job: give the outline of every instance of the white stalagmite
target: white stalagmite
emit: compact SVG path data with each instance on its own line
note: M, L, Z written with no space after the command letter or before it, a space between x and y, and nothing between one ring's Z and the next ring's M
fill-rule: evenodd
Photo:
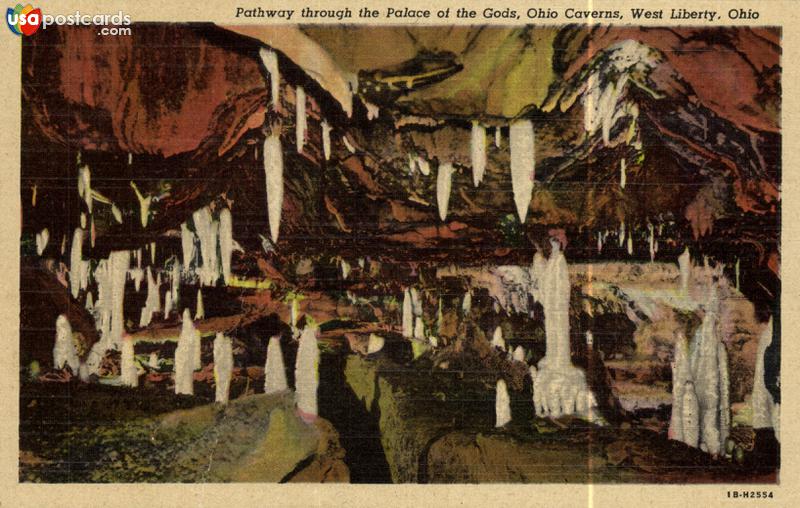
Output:
M317 390L319 382L319 351L317 341L317 328L309 326L303 330L299 340L295 370L295 386L297 407L302 419L307 422L311 422L315 420L318 413L317 408Z
M80 228L76 228L73 234L70 252L70 258L69 277L71 294L73 298L77 298L78 296L81 285L81 277L83 269L82 253L83 235L83 230Z
M680 284L680 290L684 295L688 294L689 285L689 281L691 273L691 259L688 247L686 247L683 253L679 256L678 261L680 276L679 280Z
M402 334L406 337L412 337L414 329L413 313L411 295L408 288L404 292L402 311Z
M140 268L134 268L130 270L130 276L134 283L134 287L137 293L140 289L141 283L144 279L144 271Z
M272 50L265 48L260 48L259 55L263 65L269 76L271 88L271 93L272 109L276 111L280 109L280 95L279 91L280 81L280 77L277 54Z
M179 262L175 260L172 265L171 276L171 290L173 305L177 308L179 304L179 300L181 277L181 267Z
M322 120L321 124L323 147L323 151L325 160L329 160L331 153L331 143L330 134L332 129L326 120Z
M674 358L672 364L672 375L673 393L671 417L668 434L669 438L679 441L684 441L683 420L683 405L685 385L691 379L691 375L689 367L688 352L686 341L682 334L676 337L674 349Z
M626 236L625 233L626 229L624 220L623 222L622 220L621 223L619 231L619 248L623 247L625 240Z
M761 333L759 340L756 359L753 390L751 398L752 410L753 415L752 420L752 424L753 428L775 428L777 437L778 434L773 422L777 423L778 405L774 403L774 400L771 394L767 389L765 381L765 352L772 342L773 338L773 322L771 318Z
M719 430L721 449L724 451L726 441L730 433L731 422L730 399L730 383L728 363L728 355L724 343L720 341L718 345L719 381L720 386L719 401Z
M37 253L40 257L42 255L49 241L49 231L46 227L40 231L40 232L36 234L36 245Z
M496 382L496 420L495 427L502 427L511 421L510 399L508 393L506 384L504 380L501 379Z
M266 394L270 394L280 392L286 390L288 386L287 384L285 368L279 336L274 336L270 338L267 350L265 369L265 381L264 390Z
M509 137L510 151L510 160L513 194L519 219L521 223L525 222L531 200L535 175L535 157L534 128L531 120L520 120L511 124Z
M231 261L233 249L233 233L232 216L231 212L228 208L224 208L220 211L219 218L219 243L221 259L222 271L225 284L229 284L231 279Z
M740 289L740 260L737 256L735 266L735 286L737 291L741 290Z
M119 346L124 332L124 295L126 278L130 262L130 252L126 250L122 251L112 251L109 256L109 261L111 288L111 312L110 335L108 344L114 346Z
M149 244L149 249L151 256L151 264L154 265L156 264L156 242L154 241Z
M188 227L186 223L182 223L181 226L181 240L183 264L183 271L188 273L191 268L191 263L195 256L195 251L194 234Z
M705 307L705 315L700 327L695 334L690 362L695 390L698 402L698 415L700 426L700 445L710 454L717 455L724 446L724 438L720 437L719 416L722 411L729 411L729 408L722 408L720 404L720 368L718 363L720 338L718 332L718 300L713 288Z
M283 156L281 143L279 135L273 132L270 136L266 137L263 150L264 166L266 178L266 186L269 222L271 239L273 243L277 243L280 228L284 189L283 180Z
M698 401L694 385L692 381L686 381L683 392L682 409L681 419L682 417L683 442L692 447L698 447L700 434L699 411Z
M141 316L139 326L144 327L148 326L152 320L153 313L161 311L160 298L160 287L153 276L150 266L146 267L147 293L146 301Z
M195 319L198 320L205 319L204 303L203 302L202 290L198 287L197 293L196 304Z
M129 336L125 336L122 341L121 362L121 371L120 381L123 386L134 387L138 387L138 370L135 363L134 346L134 340Z
M474 187L478 187L483 179L487 161L486 148L486 131L485 127L473 121L471 133L471 157L473 180Z
M378 352L382 350L385 344L385 339L382 337L375 334L370 334L368 342L367 354L373 354Z
M471 292L467 291L464 296L462 303L462 310L465 315L470 313L472 304L472 297Z
M92 312L94 310L94 306L93 295L91 291L88 291L86 297L85 307L88 311Z
M299 86L296 89L296 147L298 153L302 153L305 142L307 128L306 105L306 95L303 87Z
M629 255L633 255L633 244L631 232L628 233L627 242L627 251Z
M585 333L585 338L588 349L592 350L594 341L593 334L589 329Z
M72 328L66 316L62 314L57 317L56 324L56 336L53 350L54 366L57 369L61 369L68 365L74 375L79 373L80 363L72 337Z
M164 319L168 319L173 309L173 299L171 291L167 290L165 294L164 315Z
M525 351L523 347L522 346L518 346L514 349L513 356L513 360L516 361L525 363Z
M422 298L420 296L419 292L415 287L410 288L410 293L412 305L413 313L416 316L423 316Z
M82 212L80 215L80 227L84 229L86 228L87 223L86 214Z
M366 101L363 102L367 110L367 119L371 121L372 120L379 118L380 110L379 106Z
M491 343L492 346L500 349L504 351L506 350L506 344L503 335L502 328L498 325L493 332L493 337Z
M452 176L454 169L450 162L445 162L440 164L437 171L437 182L436 186L437 204L440 218L443 222L447 218L449 202L452 185Z
M496 126L495 129L494 134L494 138L495 146L500 149L502 142L502 135L501 126Z
M414 330L413 335L415 339L425 340L424 324L421 317L417 316L414 322Z
M620 162L620 188L623 189L625 188L627 179L626 162L625 158L622 158Z
M649 249L650 259L653 263L655 256L656 251L655 249L654 228L652 224L648 224L648 230L649 238L648 236Z
M217 333L213 344L214 366L215 392L215 402L222 404L228 404L230 386L234 362L231 339L225 336L221 333Z
M552 252L546 264L540 256L534 258L532 278L537 288L533 294L540 299L544 312L546 343L545 357L539 362L536 378L534 380L534 404L537 416L559 416L565 414L578 414L584 417L593 418L593 409L597 404L594 396L588 388L583 371L572 365L570 357L569 322L570 283L567 263L558 240L551 239Z
M195 344L197 337L191 318L189 310L185 309L183 315L183 321L182 328L175 354L174 363L175 375L174 379L175 383L175 394L182 394L193 395L193 374L195 361L194 354Z

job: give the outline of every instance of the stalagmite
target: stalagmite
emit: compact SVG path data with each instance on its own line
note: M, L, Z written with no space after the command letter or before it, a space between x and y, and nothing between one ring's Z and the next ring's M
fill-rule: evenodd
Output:
M173 304L177 309L179 304L179 300L181 277L181 267L179 262L175 260L172 265L171 278L171 291Z
M319 380L319 351L317 341L317 328L308 326L304 329L299 340L295 371L295 387L298 412L302 419L309 423L315 421L317 414L317 391Z
M113 346L119 346L122 337L124 332L124 299L125 283L130 261L130 252L126 250L122 251L112 251L109 256L109 263L111 287L111 320L110 335L108 343Z
M408 157L408 170L410 177L414 174L417 164L417 159L413 154L409 154Z
M85 229L87 225L87 221L86 214L82 212L80 215L80 228Z
M370 334L368 344L367 351L367 355L376 353L382 350L385 344L385 339L382 337L374 334Z
M472 304L472 297L471 292L467 291L464 296L462 304L462 310L465 315L470 313Z
M302 153L305 142L307 128L306 105L306 95L303 87L299 86L296 89L296 143L297 153Z
M91 291L88 291L86 297L85 307L88 311L92 312L94 309L93 295Z
M404 290L404 296L402 310L402 334L406 337L412 337L414 329L413 314L411 295L409 289Z
M271 88L271 93L272 109L276 111L280 110L280 95L279 91L280 81L280 77L277 54L272 50L265 48L261 48L259 51L259 55L263 65L269 76Z
M417 165L422 175L427 176L431 175L430 174L430 164L428 160L420 157L417 157Z
M188 273L191 268L191 264L195 256L195 251L194 234L188 227L186 223L182 223L181 226L181 240L183 264L183 271Z
M602 253L603 243L603 233L599 232L597 236L597 250L598 254Z
M689 285L689 281L691 273L691 257L687 246L683 253L679 256L678 261L680 276L679 280L680 282L680 290L684 295L688 294Z
M585 336L586 344L590 350L593 348L594 339L593 337L593 333L589 330L585 331Z
M198 320L205 319L205 314L203 301L202 290L198 287L197 293L196 306L195 319Z
M534 129L531 120L520 120L511 124L509 137L510 151L510 160L513 194L519 219L521 223L525 222L531 200L535 175L535 162Z
M322 132L323 150L325 160L329 160L331 153L331 143L330 134L332 129L326 120L322 120L321 125Z
M448 162L440 164L437 171L437 178L436 191L439 216L442 221L446 220L447 216L452 184L452 175L454 171L452 164Z
M40 257L42 255L49 241L49 231L46 227L40 231L40 232L36 234L36 245L37 253Z
M698 416L700 424L700 443L711 455L718 455L725 442L720 436L719 419L720 412L730 410L720 406L720 382L719 351L718 347L720 343L718 332L718 299L712 288L712 293L705 305L705 315L700 327L696 332L692 346L692 355L690 359L693 380L699 408Z
M765 353L767 349L772 343L774 330L772 318L771 318L764 328L759 339L754 374L753 389L751 399L752 411L753 415L752 420L752 425L754 429L775 427L774 422L777 423L778 407L771 394L767 389L765 379ZM776 428L776 437L778 428Z
M264 390L266 394L270 394L280 392L286 390L288 386L287 384L285 368L279 336L274 336L270 338L267 350L265 369L265 381Z
M83 268L82 252L83 236L83 230L80 228L76 228L73 234L70 255L70 274L69 276L71 293L73 298L77 298L78 296L81 285L81 279Z
M92 201L93 199L91 185L91 173L88 166L82 166L79 170L78 190L80 195L86 203L90 215L92 211Z
M66 246L67 240L66 235L62 235L62 240L60 248L60 253L63 257L66 251ZM46 245L45 243L42 250L43 252L45 247L46 249Z
M171 291L167 290L165 294L164 315L164 319L168 319L172 311L173 307L173 300Z
M364 105L367 110L367 119L371 121L372 120L379 118L380 109L379 106L366 101L364 101Z
M156 264L156 242L154 241L149 244L149 249L151 256L151 264L154 265Z
M698 415L699 411L698 400L695 392L695 388L692 381L686 381L683 392L682 409L681 415L682 419L683 442L692 447L698 447L699 443L700 429L699 419Z
M270 231L271 238L273 243L277 243L280 228L284 189L283 186L283 158L281 142L278 133L274 132L265 139L263 153L266 182L268 211Z
M740 261L738 257L737 257L735 265L735 286L737 291L741 290L740 289Z
M351 271L351 267L349 263L343 259L341 259L340 262L341 269L343 281L347 279Z
M188 309L185 309L183 315L183 321L181 333L178 341L178 345L175 351L174 365L175 375L174 379L175 385L175 394L182 394L193 395L193 374L195 363L194 352L197 339L195 330L192 323L190 314Z
M656 251L655 247L654 232L654 228L652 224L648 224L649 239L648 237L650 259L652 263L654 260Z
M627 242L627 251L629 255L633 255L633 243L632 239L631 232L628 233Z
M431 347L436 348L439 346L438 342L438 338L435 336L431 336L428 338L428 342Z
M496 420L495 427L503 427L511 421L510 399L508 393L506 384L504 380L501 379L496 382Z
M231 261L233 249L233 233L232 216L231 212L228 208L224 208L220 211L219 218L219 243L221 259L222 271L225 284L229 284L231 279Z
M148 359L148 366L152 368L157 370L161 368L161 361L157 352L151 352Z
M620 188L623 189L625 188L626 184L627 177L626 172L627 174L626 167L626 162L625 158L622 158L620 162Z
M417 339L424 340L425 338L424 325L423 321L421 317L415 317L413 337Z
M53 350L54 368L61 369L68 365L74 375L79 373L80 363L72 337L72 328L66 316L62 314L58 316L55 326L56 328L56 336Z
M154 278L150 266L146 267L147 293L145 305L142 311L139 327L145 327L149 325L152 319L153 313L161 311L160 298L160 287Z
M544 358L539 362L537 375L534 381L534 402L536 414L540 416L559 416L563 414L578 414L592 419L596 400L587 386L583 371L572 365L570 357L569 322L570 283L567 263L557 239L551 239L551 254L546 263L534 258L533 280L538 289L533 294L539 297L543 308L546 340L546 350Z
M214 366L215 394L215 403L228 404L230 386L234 361L232 347L231 339L225 336L221 333L217 333L213 344Z
M691 378L689 366L687 345L684 337L680 335L675 339L674 354L674 358L672 364L672 379L673 391L671 417L668 434L669 438L679 441L684 441L683 420L683 405L685 385Z
M135 363L134 344L132 337L126 335L122 340L121 363L121 370L120 381L122 385L132 387L138 387L138 370Z
M522 346L518 346L514 349L513 356L513 360L516 361L525 363L525 351L523 347Z
M471 135L471 157L473 180L474 187L477 187L483 180L487 160L486 149L486 128L473 121Z
M494 134L494 138L495 146L500 149L502 142L502 135L501 126L496 126L495 129Z
M493 332L493 337L491 343L492 346L498 348L503 351L507 350L506 349L506 344L503 335L502 328L498 325Z
M720 392L719 395L719 437L721 445L723 451L730 432L731 422L730 399L730 383L727 351L723 342L719 341L717 345L718 349L719 381Z

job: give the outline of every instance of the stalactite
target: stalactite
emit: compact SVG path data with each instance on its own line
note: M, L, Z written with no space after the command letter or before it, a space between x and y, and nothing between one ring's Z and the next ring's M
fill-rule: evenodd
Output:
M85 308L91 313L94 309L93 295L91 291L88 291L86 297Z
M72 336L72 328L66 316L62 314L58 316L55 324L56 330L56 336L53 350L54 368L61 369L68 365L74 375L79 373L80 363Z
M90 214L92 213L92 206L93 198L91 186L91 173L88 166L82 166L79 170L78 188L79 194L84 200L87 206L87 208Z
M270 232L271 238L273 243L277 243L280 228L284 189L283 178L283 156L281 143L279 135L275 131L265 139L263 151L264 163L264 167L266 178L266 186Z
M196 233L200 241L200 252L202 259L202 266L197 270L202 285L214 285L218 279L220 271L219 260L217 254L219 226L218 222L213 220L209 207L203 207L193 213L193 219L195 226Z
M296 143L297 153L302 153L305 142L307 132L306 100L306 95L303 87L299 86L296 89Z
M141 327L145 327L149 325L155 312L159 312L161 307L160 302L160 288L153 276L151 268L149 266L146 268L147 294L145 305L142 311L139 326Z
M625 188L627 179L627 174L626 161L623 157L620 161L620 188L623 189Z
M149 220L150 211L150 207L152 200L152 195L145 196L141 194L134 182L131 182L130 184L134 191L136 195L140 205L140 220L142 228L146 228L148 224Z
M534 129L531 120L520 120L511 124L509 137L510 161L513 193L518 216L521 223L525 222L530 204L534 185L535 171L535 152Z
M276 111L280 110L280 95L279 91L280 81L280 76L277 53L264 47L259 50L259 55L263 65L269 76L271 89L272 110Z
M470 291L467 291L464 296L463 298L462 305L462 310L464 314L465 315L469 314L471 310L472 302L472 296Z
M650 259L653 263L655 257L656 249L655 251L654 228L652 224L648 224L648 231L649 235L648 239Z
M321 125L323 146L323 150L324 156L326 161L330 159L331 153L331 143L330 134L332 129L326 120L322 120Z
M494 136L494 140L496 148L500 148L502 144L502 136L501 125L500 127L499 125L495 127Z
M522 346L518 346L514 349L512 357L514 361L522 362L523 364L525 361L525 351L523 347Z
M737 291L740 291L740 261L738 257L736 258L735 269L735 286Z
M486 148L486 128L476 122L473 121L471 133L471 159L473 179L473 185L477 188L483 179L487 161Z
M171 278L171 290L173 305L178 308L180 299L179 297L180 293L181 273L181 268L180 263L176 260L172 263Z
M288 388L281 345L279 336L274 336L270 338L267 350L265 369L265 381L264 390L266 394L271 394L284 391Z
M290 327L292 331L292 336L296 338L299 337L300 332L297 325L299 318L299 301L297 297L291 299L290 306Z
M367 119L371 121L372 120L379 118L380 109L379 106L366 101L363 101L365 107L367 111Z
M117 223L121 224L123 221L123 219L121 211L117 206L116 204L112 204L111 209L112 214Z
M173 307L173 303L172 292L168 289L165 294L164 315L164 319L168 319L172 311Z
M317 391L319 380L319 351L317 341L317 328L308 326L304 329L299 340L295 371L295 387L298 412L303 420L310 423L316 419L317 413Z
M80 228L85 229L87 224L87 221L86 214L82 212L80 215Z
M229 399L229 393L233 367L234 360L233 355L231 339L225 336L221 333L217 333L213 345L214 369L215 391L215 402L221 404L227 404Z
M368 342L367 355L376 353L382 350L385 344L385 339L382 337L375 334L370 334Z
M439 216L442 221L446 220L448 212L448 208L452 185L452 175L454 171L452 164L448 162L440 164L437 171L437 176L436 193Z
M630 232L628 233L627 242L627 249L628 255L633 255L633 248L632 233Z
M226 285L230 283L231 277L231 261L233 249L233 234L232 215L230 209L224 207L219 214L219 243L223 278Z
M341 258L340 263L341 271L343 280L347 279L351 271L351 267L349 263L345 260Z
M122 341L120 381L123 386L134 387L138 387L138 378L139 376L138 369L135 363L134 342L132 338L126 335Z
M144 278L144 271L140 268L134 268L130 270L130 276L134 283L135 292L139 292L141 285L141 283Z
M416 163L422 175L426 176L430 176L430 164L428 160L418 156Z
M342 139L343 143L349 152L354 154L356 151L355 147L354 147L350 141L347 136L342 136Z
M503 427L511 421L510 399L508 393L506 384L504 380L501 379L496 382L496 420L495 427Z
M82 251L83 237L83 230L80 228L76 228L73 234L70 255L69 277L71 294L73 298L77 298L78 296L81 284L81 273L83 269Z
M195 255L194 233L189 229L186 223L182 223L181 226L181 240L183 264L183 271L187 274L191 269L191 265Z
M414 329L413 336L415 339L424 340L425 338L424 324L421 317L417 316L414 322Z

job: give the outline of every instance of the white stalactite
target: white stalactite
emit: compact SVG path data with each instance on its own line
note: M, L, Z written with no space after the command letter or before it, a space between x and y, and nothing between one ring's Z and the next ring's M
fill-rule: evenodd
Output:
M343 281L347 279L351 271L351 267L349 263L345 260L341 258L340 263Z
M472 297L471 292L467 291L464 296L462 303L462 310L465 315L470 313L472 304Z
M486 145L486 131L485 127L473 121L471 135L471 157L473 180L474 187L477 187L483 180L487 162Z
M165 294L164 315L164 319L168 319L173 309L173 300L171 291L167 290Z
M417 316L414 322L414 330L413 335L415 339L424 340L425 338L425 332L424 325L423 321L421 317Z
M146 268L147 294L145 305L142 311L139 326L144 327L148 326L152 320L153 313L161 311L160 298L160 287L153 276L151 268L149 266Z
M305 142L307 131L306 100L306 95L303 87L299 86L296 89L296 143L297 153L302 153Z
M411 296L409 289L405 289L402 308L402 334L406 337L412 337L414 329L414 325L413 306Z
M502 135L501 126L497 126L495 127L494 136L494 140L496 148L500 148L502 144Z
M217 253L219 228L219 222L213 220L210 209L206 206L201 208L193 213L193 219L195 226L196 233L200 241L200 252L202 259L202 265L197 271L202 285L215 285L220 273L219 261Z
M311 422L315 420L318 413L317 408L317 390L319 382L319 351L317 341L317 328L308 326L304 329L299 340L295 371L295 386L297 407L302 419L307 422Z
M343 143L349 152L354 154L356 151L355 147L353 145L350 141L347 136L342 136L342 139Z
M274 336L270 338L267 350L265 369L265 383L264 390L266 394L270 394L284 391L288 388L282 350L279 336Z
M330 159L331 153L331 143L330 134L332 129L326 120L322 120L321 125L323 146L323 150L324 156L326 161Z
M382 337L375 334L370 334L368 342L367 355L376 353L382 350L385 344L385 339Z
M221 333L217 333L213 344L214 366L215 392L215 403L228 404L230 387L234 361L231 338L225 336Z
M510 151L510 161L513 193L518 216L521 223L525 222L531 200L535 175L535 153L534 128L531 120L520 120L511 124L509 137Z
M517 346L514 350L512 359L515 361L524 363L525 361L525 351L523 347L521 346Z
M93 198L91 186L91 173L89 167L85 165L79 169L79 174L78 187L79 193L86 203L90 215L92 211L92 204Z
M94 310L94 306L93 295L91 291L88 291L86 297L85 307L90 313Z
M195 244L194 240L195 236L193 232L188 227L186 223L182 223L181 226L181 240L183 264L183 271L187 273L190 271L192 262L195 256Z
M277 133L273 133L265 139L263 151L264 167L266 178L266 185L268 212L271 239L273 243L277 243L281 220L281 215L283 203L284 188L283 179L283 158L282 147L279 135Z
M652 263L655 257L656 252L655 247L654 228L652 224L648 224L648 231L649 235L648 239L650 259Z
M495 428L503 427L511 421L510 399L508 393L506 384L504 380L501 379L496 382L496 419Z
M367 110L367 119L371 121L375 119L379 118L380 109L379 106L363 100L363 102Z
M174 308L178 308L179 303L180 299L179 297L180 293L181 273L181 267L179 262L175 260L172 265L171 276L171 292L173 304Z
M121 211L117 206L116 204L112 204L111 209L112 214L117 223L121 224L123 221L123 219Z
M621 223L618 235L619 237L619 248L623 247L625 240L626 236L625 231L626 231L625 222L621 220Z
M72 328L66 316L62 314L58 316L55 326L56 328L56 336L53 350L54 364L54 368L61 369L68 365L74 375L79 373L80 363L72 337Z
M269 76L271 89L271 93L272 109L276 111L280 109L280 94L279 90L280 84L280 75L277 54L271 50L266 48L260 48L259 55L263 65Z
M446 220L448 212L448 208L452 185L452 176L454 169L450 162L445 162L440 164L437 171L437 178L436 191L439 216L442 221Z
M622 158L620 162L620 188L623 189L625 188L627 179L627 173L626 162L625 158Z
M129 336L125 336L122 342L120 378L120 381L123 386L133 387L137 387L139 382L138 378L139 376L138 369L135 362L134 345L134 340Z
M430 176L430 164L428 160L418 156L416 163L422 175L426 176Z
M220 211L219 218L219 242L223 277L226 285L230 283L231 277L231 261L233 249L233 233L232 216L231 212L228 208L224 208Z
M130 262L130 252L126 250L122 251L112 251L109 256L109 262L111 285L111 318L110 335L108 344L117 347L119 346L123 335L125 331L124 324L124 298L126 278Z
M628 233L627 242L627 251L629 255L633 255L633 245L632 236L631 232Z
M73 298L77 298L78 296L81 285L81 279L83 268L82 252L83 236L83 230L80 228L76 228L73 234L70 255L69 277L71 294Z

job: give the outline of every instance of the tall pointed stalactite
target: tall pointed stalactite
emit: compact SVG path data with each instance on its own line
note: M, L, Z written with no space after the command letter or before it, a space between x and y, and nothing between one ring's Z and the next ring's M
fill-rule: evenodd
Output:
M487 160L486 148L487 144L486 137L486 128L476 122L473 121L471 133L471 159L473 179L474 186L477 187L483 181Z
M273 133L265 138L263 149L264 168L266 177L267 203L270 232L272 242L277 243L280 229L284 190L283 175L283 155L280 137L277 133Z
M534 185L535 171L535 157L534 128L531 120L519 120L512 123L510 127L509 143L512 186L517 214L521 223L525 223L530 204Z

